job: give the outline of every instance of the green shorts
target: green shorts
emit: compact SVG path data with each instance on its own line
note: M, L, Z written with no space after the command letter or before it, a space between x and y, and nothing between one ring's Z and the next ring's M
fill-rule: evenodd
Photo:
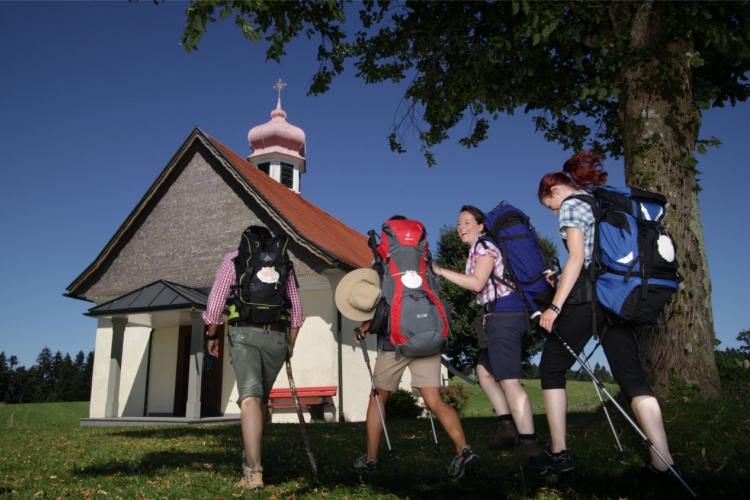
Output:
M269 393L286 359L288 351L288 340L285 332L270 331L252 327L229 327L229 339L231 362L234 369L238 392L237 404L240 405L243 400L248 397L258 397L267 402Z

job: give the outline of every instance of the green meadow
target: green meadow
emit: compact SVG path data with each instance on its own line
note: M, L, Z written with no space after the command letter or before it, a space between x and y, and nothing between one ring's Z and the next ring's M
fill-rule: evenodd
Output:
M473 396L462 419L469 441L483 458L480 474L453 484L446 477L445 470L453 454L447 436L439 430L440 448L434 447L428 420L393 420L388 423L396 458L390 459L383 453L379 471L363 476L352 471L351 464L364 448L364 427L362 423L341 424L319 423L307 425L320 473L319 481L313 482L297 425L275 424L269 427L264 445L266 489L256 494L233 488L241 463L238 425L100 428L80 427L78 419L88 415L88 403L48 403L0 406L0 496L11 498L235 498L239 497L278 498L676 498L687 497L677 481L658 486L642 485L623 477L624 472L642 466L647 448L613 407L611 412L625 452L620 455L590 382L570 382L571 403L569 443L578 468L552 485L514 463L510 454L487 449L495 424L489 405L477 387L468 387ZM665 420L674 455L690 485L706 498L744 498L750 466L750 419L745 399L725 399L708 402L675 401L664 404ZM538 381L524 382L533 401L538 432L543 442L547 437Z

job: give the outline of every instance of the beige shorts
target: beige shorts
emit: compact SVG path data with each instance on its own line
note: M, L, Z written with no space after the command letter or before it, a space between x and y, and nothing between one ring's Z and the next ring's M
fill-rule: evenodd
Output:
M402 356L397 362L394 351L379 351L374 370L374 378L377 388L392 392L397 389L404 371L408 366L411 376L411 385L416 388L435 387L441 387L441 353L429 356L414 358Z

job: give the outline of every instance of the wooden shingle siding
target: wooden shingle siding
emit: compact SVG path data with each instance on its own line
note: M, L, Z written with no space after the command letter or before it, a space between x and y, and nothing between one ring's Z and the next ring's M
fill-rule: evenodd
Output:
M196 152L179 175L160 198L147 217L125 245L101 277L86 293L88 298L98 303L114 298L153 281L164 279L195 288L210 287L224 255L237 247L241 233L249 224L261 224L274 230L272 221L262 219L256 214L262 210L252 207L252 202L240 198L200 153ZM292 258L302 286L309 282L325 282L325 277L319 275L292 250Z

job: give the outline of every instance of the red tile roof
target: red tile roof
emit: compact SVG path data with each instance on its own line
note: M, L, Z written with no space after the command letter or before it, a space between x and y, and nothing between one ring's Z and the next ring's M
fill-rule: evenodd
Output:
M356 268L369 266L372 259L372 253L367 244L367 238L301 196L275 180L244 159L213 137L206 135L206 137L233 167L237 170L268 204L305 239L333 258L349 266Z

